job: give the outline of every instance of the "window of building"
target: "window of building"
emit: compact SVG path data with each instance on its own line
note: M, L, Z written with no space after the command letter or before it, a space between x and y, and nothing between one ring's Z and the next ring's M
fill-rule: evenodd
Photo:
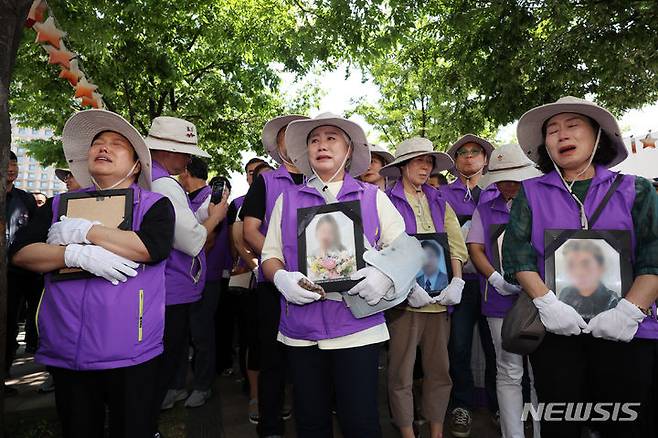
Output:
M33 171L37 170L37 166L34 164L30 164L29 166L29 170L32 171Z
M35 184L34 181L28 181L27 183L27 187L32 188L36 185Z
M41 180L48 180L48 174L46 173L42 173L41 176Z
M30 172L31 173L29 173L27 178L30 179L35 179L35 174Z

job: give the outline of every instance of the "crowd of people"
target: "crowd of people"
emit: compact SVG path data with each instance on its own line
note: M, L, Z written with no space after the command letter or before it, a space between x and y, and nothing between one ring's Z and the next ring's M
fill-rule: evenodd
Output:
M380 437L380 356L386 351L386 385L390 417L403 438L417 437L419 423L428 422L431 438L472 436L473 410L484 406L504 437L654 437L658 387L658 195L650 180L609 170L628 156L617 121L606 109L583 99L566 97L528 111L518 122L518 143L496 147L486 139L467 133L442 153L426 138L412 137L395 146L395 153L369 142L360 124L328 112L317 116L285 115L270 120L263 128L262 141L269 158L253 158L244 165L249 191L229 202L231 187L225 176L209 179L208 153L199 146L195 124L176 117L157 117L145 138L120 115L104 110L79 111L66 122L61 139L69 168L56 172L70 192L41 201L11 185L17 174L15 155L9 163L7 198L9 256L8 359L14 356L19 309L26 308L27 347L52 375L44 390L54 390L59 417L65 437L102 437L107 423L111 437L159 437L158 414L182 401L190 409L208 403L216 375L232 375L235 358L250 398L244 412L261 437L283 437L285 421L292 416L299 438L333 437L334 416L345 438ZM101 197L130 192L124 214L131 222L121 228L86 217L68 216L62 206L72 195ZM550 403L614 405L615 413L597 422L523 415ZM534 318L542 333L526 352L509 346L516 341L506 328ZM483 391L476 389L471 364L474 339L479 339L485 366ZM311 277L308 259L320 260L329 277ZM633 407L629 421L618 421L619 405ZM319 215L309 238L304 240L305 227ZM65 277L66 270L84 270L87 274ZM307 242L315 242L318 250L310 256Z

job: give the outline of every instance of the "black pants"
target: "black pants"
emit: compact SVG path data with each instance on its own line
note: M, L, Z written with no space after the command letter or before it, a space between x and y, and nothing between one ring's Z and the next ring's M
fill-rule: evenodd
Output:
M639 416L636 421L620 422L593 422L588 426L600 432L602 438L637 438L650 436L652 414L649 410L650 392L654 379L655 341L639 339L634 339L629 343L617 342L594 338L590 335L564 336L547 333L542 343L534 353L530 356L534 374L535 384L539 402L583 402L642 403L637 409ZM580 438L583 423L564 421L541 421L541 433L543 438Z
M24 296L25 324L25 337L26 349L36 350L38 346L38 336L35 319L44 286L43 276L39 275L34 275L31 286L27 289L25 289Z
M157 414L160 410L160 406L168 390L177 386L177 379L179 367L188 362L181 359L187 356L189 344L189 336L190 332L189 319L189 315L190 303L185 304L167 305L165 308L165 324L163 341L164 343L164 350L160 367L154 407L157 419Z
M138 365L121 368L93 371L78 371L54 367L48 368L55 380L55 395L58 414L63 430L63 438L104 438L105 406L109 411L109 429L111 438L153 438L153 400L157 379L160 356Z
M31 297L39 286L39 280L40 276L26 271L17 271L16 268L8 267L7 280L7 311L6 328L7 326L6 339L5 378L8 377L9 373L18 345L17 339L19 314L21 305L28 296ZM36 331L36 327L31 332L33 336ZM34 325L34 315L32 318L32 325ZM28 329L27 325L31 321L27 321L26 326L26 330ZM36 313L36 307L33 312Z
M257 289L258 299L258 319L260 358L260 370L258 383L259 403L259 418L258 430L259 436L278 435L283 435L284 426L281 414L284 400L285 374L284 347L277 339L280 317L280 295L274 284L268 282L258 283Z
M472 346L474 326L477 324L482 347L485 355L485 385L488 407L491 412L496 412L498 408L496 392L496 364L495 351L488 323L485 316L481 314L480 285L478 280L468 280L465 285L460 304L456 305L451 316L451 329L449 345L450 373L453 383L451 399L452 406L473 409L475 404L475 390L471 366Z
M293 381L295 416L298 438L333 438L331 409L332 396L335 392L335 404L342 435L346 438L377 438L382 436L378 412L378 377L379 343L361 347L331 350L321 350L316 347L287 347L287 355Z
M215 316L216 364L216 369L218 373L233 367L234 341L234 337L237 317L239 312L239 301L238 296L230 292L228 286L228 280L222 279L220 281L219 300Z

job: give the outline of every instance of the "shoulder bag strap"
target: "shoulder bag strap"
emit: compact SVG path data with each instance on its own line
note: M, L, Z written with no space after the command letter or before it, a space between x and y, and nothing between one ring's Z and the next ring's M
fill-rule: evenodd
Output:
M623 179L624 175L618 172L612 184L608 190L606 194L589 220L588 220L590 228L594 226L595 222L597 221L605 207L616 190L620 185Z

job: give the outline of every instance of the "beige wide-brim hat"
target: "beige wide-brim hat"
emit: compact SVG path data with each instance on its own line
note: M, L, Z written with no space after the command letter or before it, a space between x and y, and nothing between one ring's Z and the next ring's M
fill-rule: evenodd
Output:
M494 150L491 155L488 172L479 179L478 184L480 188L484 189L493 184L503 181L512 181L519 182L536 177L541 176L543 173L536 168L536 164L527 157L521 147L517 144L505 144Z
M483 138L473 134L466 134L459 139L448 149L447 153L456 163L456 154L459 149L466 144L470 143L474 143L480 145L484 150L486 154L488 161L494 148L494 146L489 141ZM454 164L450 171L454 175L458 175L458 172ZM488 166L484 166L483 173L487 171Z
M150 190L152 169L150 152L141 134L131 124L118 114L103 109L90 109L76 113L68 119L63 128L62 139L64 153L71 172L82 188L91 186L92 182L88 167L88 155L93 139L100 133L106 131L116 132L126 137L133 147L141 164L141 172L137 182L142 188Z
M552 103L534 108L526 112L519 120L517 127L517 138L527 156L536 163L539 158L538 149L544 145L543 125L553 116L563 113L573 113L586 116L596 121L609 136L616 150L616 156L607 167L613 167L626 159L628 155L628 151L623 141L618 123L610 112L592 102L572 96L565 96Z
M351 176L356 177L364 173L370 167L370 151L365 133L358 124L340 116L330 113L323 113L312 119L299 120L291 122L286 129L285 140L288 154L295 166L306 176L315 175L309 161L307 141L309 136L314 129L323 126L334 126L345 132L352 142L352 154L348 171Z
M426 155L434 157L434 166L431 174L434 175L441 171L449 169L455 164L452 159L447 153L435 151L432 142L428 139L420 137L413 137L402 142L396 147L395 158L389 165L383 167L379 172L381 176L396 178L401 176L400 166L414 158Z
M380 146L375 144L369 143L368 145L370 150L371 156L374 155L380 157L383 161L385 165L389 164L394 160L394 156L387 150Z
M206 158L211 158L208 153L198 147L197 127L192 123L183 119L166 116L161 116L154 118L145 141L150 150L160 150L198 156Z
M299 120L306 120L310 118L302 115L287 115L283 116L277 117L268 121L265 125L262 132L262 143L265 149L272 159L278 163L283 165L283 161L279 153L278 148L277 137L279 132L287 127L291 122Z

